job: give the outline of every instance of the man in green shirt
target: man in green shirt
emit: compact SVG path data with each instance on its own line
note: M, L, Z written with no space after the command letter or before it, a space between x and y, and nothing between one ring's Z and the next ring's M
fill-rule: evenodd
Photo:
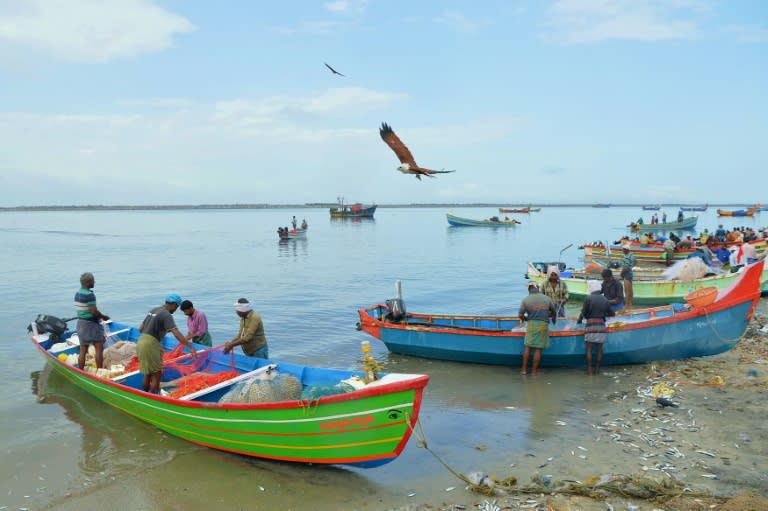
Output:
M253 310L249 301L244 298L240 298L234 305L236 313L240 318L240 324L238 334L230 341L224 344L223 353L228 354L235 346L241 345L244 355L260 358L268 358L268 347L265 335L261 316Z

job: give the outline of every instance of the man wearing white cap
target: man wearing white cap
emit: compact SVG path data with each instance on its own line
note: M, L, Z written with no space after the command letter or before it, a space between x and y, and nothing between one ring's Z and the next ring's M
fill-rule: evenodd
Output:
M541 356L541 350L549 347L548 323L550 319L554 325L557 319L557 306L549 297L539 292L539 286L534 282L528 282L528 288L529 294L521 303L518 314L521 322L528 321L525 338L525 345L522 362L521 374L526 376L531 347L534 351L531 375L537 375Z
M589 294L584 301L581 312L577 320L580 325L585 318L587 322L584 336L585 340L587 370L587 374L590 375L599 373L602 357L602 349L607 337L607 331L606 321L607 317L615 315L608 300L601 292L601 282L594 280L588 280L588 287ZM596 348L596 360L594 374L592 371L592 355L593 347Z
M240 318L240 323L238 335L224 345L223 352L225 354L229 353L235 346L241 345L244 355L260 358L268 358L268 347L265 335L261 316L253 310L249 301L244 298L240 298L234 305L236 313Z

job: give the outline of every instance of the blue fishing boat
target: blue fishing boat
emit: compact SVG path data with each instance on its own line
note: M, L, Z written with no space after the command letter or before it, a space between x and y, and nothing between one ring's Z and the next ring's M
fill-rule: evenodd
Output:
M359 203L345 204L341 198L336 206L329 208L331 218L373 218L377 207L375 204L370 205L366 205Z
M451 213L447 213L446 215L448 223L452 226L457 227L513 227L520 223L518 220L504 218L504 219L494 216L488 219L479 220L466 218L457 216Z
M707 211L708 207L708 205L703 205L705 206L681 206L680 209L682 211L698 211L703 212Z
M644 210L653 211L657 211L661 209L661 206L659 205L655 206L642 206L643 211Z
M696 215L682 219L684 220L678 222L654 223L656 224L644 223L641 224L633 222L628 226L632 232L652 232L650 231L658 232L665 231L686 230L695 228L698 218Z
M738 342L752 316L760 296L760 284L764 263L760 261L747 267L743 274L729 287L721 291L711 290L712 303L699 303L690 296L687 303L636 310L609 319L607 339L604 349L603 364L629 364L660 360L670 360L718 354L729 350ZM525 326L517 316L497 316L421 314L407 312L400 298L359 310L359 329L381 340L391 352L420 357L462 362L515 366L520 365L524 346ZM558 366L583 366L585 354L584 326L572 319L558 319L556 325L550 325L550 347L543 352L541 365Z

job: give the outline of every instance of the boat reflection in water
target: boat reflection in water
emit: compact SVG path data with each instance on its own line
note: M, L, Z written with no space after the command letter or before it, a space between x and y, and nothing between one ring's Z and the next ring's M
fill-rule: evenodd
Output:
M78 458L78 464L84 475L90 478L122 475L143 470L166 463L176 457L176 453L193 450L198 448L164 434L158 435L156 430L106 405L92 396L67 382L63 376L51 370L47 363L43 370L31 373L32 391L37 397L38 404L58 404L64 411L66 418L81 428L81 448Z

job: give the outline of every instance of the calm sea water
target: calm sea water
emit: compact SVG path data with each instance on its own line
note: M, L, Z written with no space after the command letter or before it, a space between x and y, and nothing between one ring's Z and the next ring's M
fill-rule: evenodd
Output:
M186 444L107 407L47 373L44 362L29 343L26 328L39 312L70 318L81 272L94 272L99 309L119 321L138 324L148 309L161 303L168 292L179 293L207 314L215 343L233 338L238 323L232 305L238 297L248 297L263 317L273 359L324 366L359 368L361 341L369 337L355 330L356 309L394 297L394 282L401 279L406 306L413 311L497 314L515 311L525 293L524 269L528 260L562 260L570 265L581 265L578 245L593 240L614 241L627 232L623 226L648 213L636 208L547 208L529 215L512 215L523 223L510 229L452 228L446 223L444 208L384 208L377 211L375 220L331 220L326 209L30 212L0 212L0 296L0 358L6 374L0 385L0 450L0 507L56 508L93 490L156 470L171 481L178 477L193 478L200 509L253 496L268 509L382 509L414 501L406 495L417 491L418 498L447 499L446 487L463 486L412 440L400 459L374 470L307 467L239 458ZM545 380L522 382L514 368L449 363L390 355L382 345L373 342L375 356L391 371L428 373L432 376L421 415L430 448L462 471L504 467L543 440L554 441L551 420L569 413L574 398L607 383L589 381L577 370L551 370ZM288 225L292 214L309 221L308 239L277 242L276 227ZM717 218L714 210L700 214L698 229L740 225L763 226L759 218ZM136 509L163 508L160 489L131 487L129 495ZM457 215L481 219L496 213L491 208L455 208ZM185 332L184 315L175 318Z

